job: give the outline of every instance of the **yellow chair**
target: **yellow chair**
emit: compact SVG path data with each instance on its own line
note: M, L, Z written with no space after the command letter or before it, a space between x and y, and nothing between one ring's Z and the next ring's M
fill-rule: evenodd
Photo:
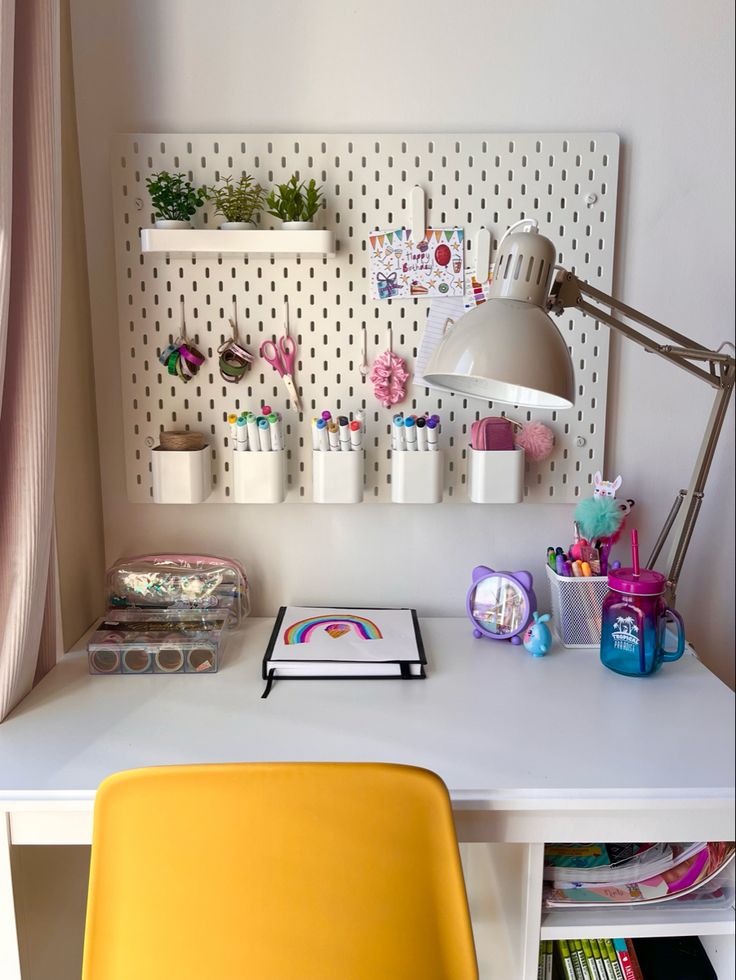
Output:
M440 778L425 769L385 764L312 764L204 765L142 769L117 774L102 782L96 800L82 980L452 980L469 980L478 976L465 889L448 794Z

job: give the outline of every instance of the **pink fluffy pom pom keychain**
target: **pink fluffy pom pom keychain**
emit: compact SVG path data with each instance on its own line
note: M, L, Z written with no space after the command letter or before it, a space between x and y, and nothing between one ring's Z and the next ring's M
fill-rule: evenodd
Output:
M554 434L548 426L538 421L531 421L524 424L511 420L516 429L515 436L515 445L519 448L523 449L527 458L532 461L542 461L551 455L554 444Z
M387 408L399 403L406 398L406 384L409 378L409 374L404 359L392 352L392 330L389 326L389 342L388 349L378 356L373 365L369 378L374 385L374 393L377 399Z

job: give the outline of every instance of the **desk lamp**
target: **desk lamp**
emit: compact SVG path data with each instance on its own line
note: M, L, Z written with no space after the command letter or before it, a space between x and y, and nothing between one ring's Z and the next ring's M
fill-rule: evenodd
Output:
M574 406L574 371L568 347L549 315L573 308L595 318L650 352L658 354L713 387L716 394L689 487L680 490L646 564L653 568L668 537L675 527L666 573L666 602L675 605L677 584L704 495L704 489L736 378L736 360L720 348L714 352L582 281L575 274L555 265L556 251L552 242L540 233L535 219L524 219L509 228L499 244L488 301L463 315L445 336L433 354L424 376L432 386L471 397L531 408L558 410ZM662 343L638 331L621 316L666 340Z

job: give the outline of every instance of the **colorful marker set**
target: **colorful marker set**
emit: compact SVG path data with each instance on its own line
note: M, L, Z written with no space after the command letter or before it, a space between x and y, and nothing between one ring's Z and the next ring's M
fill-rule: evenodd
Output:
M312 447L314 451L327 452L343 452L358 451L362 449L365 424L365 414L362 410L355 412L351 418L345 415L333 416L331 412L326 410L320 416L312 418Z
M561 547L548 547L546 559L549 566L557 575L565 577L588 577L608 574L608 566L599 549L599 548L587 546L581 549L578 542L578 548L574 545L565 553ZM610 567L612 571L621 566L620 562L614 561Z
M234 413L228 415L227 419L230 429L232 444L234 451L266 452L280 451L285 448L283 433L283 425L280 413L272 411L271 406L262 406L260 414L245 411L238 415Z
M392 451L437 451L440 428L440 419L439 415L407 416L396 414L392 422Z

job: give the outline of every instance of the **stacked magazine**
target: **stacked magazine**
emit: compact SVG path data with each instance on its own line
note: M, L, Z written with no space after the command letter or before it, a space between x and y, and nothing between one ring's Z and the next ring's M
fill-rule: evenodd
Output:
M544 874L545 881L544 902L546 907L593 907L608 903L623 906L636 906L680 899L696 891L699 903L722 906L733 901L733 888L725 886L719 875L733 859L735 848L733 842L681 842L677 843L630 843L626 844L594 843L551 844L546 846Z

